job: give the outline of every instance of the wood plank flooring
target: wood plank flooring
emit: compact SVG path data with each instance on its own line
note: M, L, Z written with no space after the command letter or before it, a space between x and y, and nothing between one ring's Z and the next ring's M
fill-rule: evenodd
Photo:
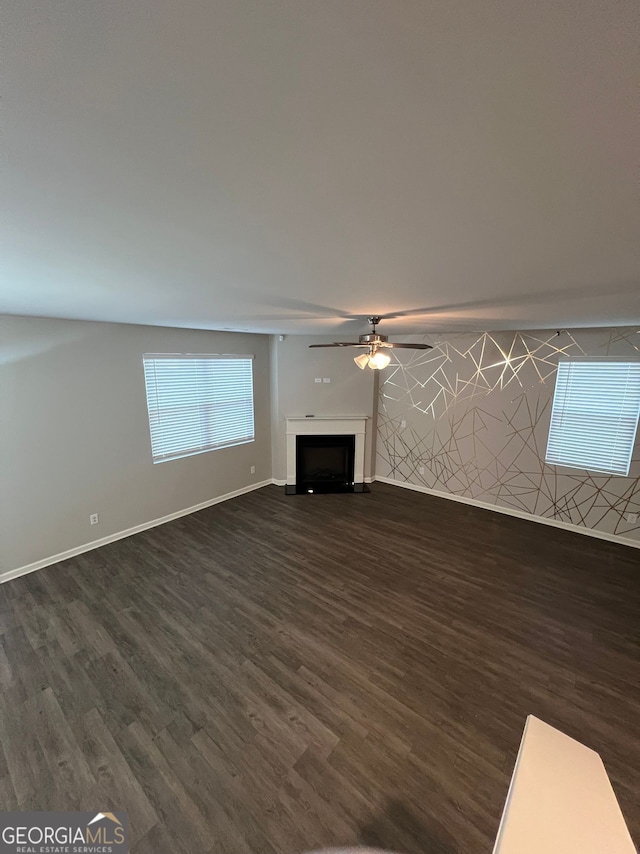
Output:
M409 854L472 854L491 851L526 715L531 712L601 752L635 842L640 839L640 553L635 550L377 483L367 495L286 496L276 486L266 488L0 586L0 801L3 809L127 809L135 854L215 852L219 854L293 854L318 847L359 842Z

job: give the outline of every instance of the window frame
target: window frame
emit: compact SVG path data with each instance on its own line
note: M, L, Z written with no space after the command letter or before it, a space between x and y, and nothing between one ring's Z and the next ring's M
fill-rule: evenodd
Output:
M143 378L145 390L145 399L151 454L153 465L157 464L251 443L255 442L255 387L253 366L254 354L173 353L149 353L145 352L142 356ZM147 362L158 361L181 361L196 362L209 361L213 362L234 361L248 361L250 365L251 413L251 436L226 442L208 444L197 447L186 448L173 452L164 454L154 453L154 428L152 424L152 410L159 413L162 407L151 407L148 381ZM197 408L198 419L202 422L204 408L200 399L192 405ZM216 402L212 401L208 406L215 407ZM155 365L153 369L155 375Z
M581 471L592 472L597 475L612 477L628 477L631 469L634 453L638 439L638 427L640 419L640 401L638 408L638 412L635 417L635 426L628 456L626 472L594 466L585 466L549 458L549 450L552 443L552 432L554 428L554 415L557 407L563 411L565 410L565 401L559 407L557 403L558 381L560 374L560 365L567 365L591 363L598 364L617 364L626 366L637 365L640 371L640 357L602 356L562 357L558 363L558 370L555 376L555 382L549 424L549 428L544 460L545 465L556 468L566 468L572 471ZM595 417L597 413L586 410L585 415L591 414ZM621 413L616 416L610 416L619 420L623 417ZM567 379L567 393L570 389L570 383Z

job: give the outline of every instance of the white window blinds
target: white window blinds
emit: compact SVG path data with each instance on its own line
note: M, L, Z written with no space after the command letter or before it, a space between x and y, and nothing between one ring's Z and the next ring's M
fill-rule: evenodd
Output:
M560 361L558 368L546 457L547 463L618 475L628 475L634 445L640 410L640 361L626 362L584 359L573 361Z
M143 358L152 451L154 463L248 442L254 441L254 419L252 358L248 356L225 356L145 354Z

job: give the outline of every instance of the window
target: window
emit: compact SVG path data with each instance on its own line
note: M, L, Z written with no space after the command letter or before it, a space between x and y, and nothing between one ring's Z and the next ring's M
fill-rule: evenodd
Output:
M254 441L254 423L252 357L163 354L144 354L143 361L153 460L155 463L225 447Z
M628 475L640 410L640 362L623 362L606 359L582 359L574 361L560 361L558 368L546 457L547 463L620 475Z

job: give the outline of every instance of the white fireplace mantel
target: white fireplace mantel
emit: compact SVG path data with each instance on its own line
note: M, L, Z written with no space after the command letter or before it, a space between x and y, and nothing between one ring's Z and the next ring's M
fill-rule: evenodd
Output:
M324 415L317 416L291 416L286 418L286 459L287 473L286 484L293 487L296 483L296 436L301 435L355 435L354 483L364 483L364 471L365 439L367 416L362 415L348 416L338 415L334 416Z

